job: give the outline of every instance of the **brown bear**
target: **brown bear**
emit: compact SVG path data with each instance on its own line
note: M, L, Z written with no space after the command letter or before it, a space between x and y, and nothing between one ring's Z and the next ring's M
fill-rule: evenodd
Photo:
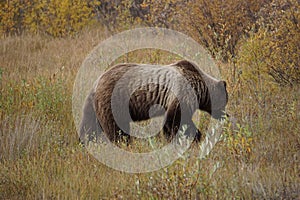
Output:
M83 143L93 140L100 136L113 142L117 142L122 138L130 139L130 122L146 120L153 117L164 115L164 122L163 131L167 138L172 138L185 124L188 128L185 130L185 134L200 139L200 133L192 121L193 114L198 109L208 112L216 119L222 119L225 115L225 109L228 99L228 94L226 90L226 82L214 78L206 74L193 63L187 60L183 60L172 64L163 66L159 65L137 64L119 64L109 69L99 77L94 87L87 98L83 110L83 115L80 127L80 138Z

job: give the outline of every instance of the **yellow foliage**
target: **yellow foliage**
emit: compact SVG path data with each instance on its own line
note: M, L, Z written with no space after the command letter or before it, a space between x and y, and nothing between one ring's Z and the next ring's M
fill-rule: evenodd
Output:
M26 20L29 28L33 31L43 30L47 33L54 36L63 36L75 33L81 29L87 24L88 24L91 19L92 11L88 5L86 1L80 0L44 0L36 2L36 6L29 11L30 15ZM43 10L43 12L40 11Z
M236 58L237 51L236 46L238 42L249 30L256 19L257 13L264 4L264 0L251 0L247 1L241 0L212 0L208 1L204 0L197 0L193 1L190 1L187 6L182 9L182 14L180 26L187 30L193 37L208 49L215 58L226 62Z
M299 66L300 60L299 50L300 42L300 35L299 33L300 29L299 24L300 20L299 5L295 2L288 10L278 10L273 15L277 19L267 23L263 21L260 24L260 28L256 33L252 33L248 39L242 44L239 52L238 65L242 74L242 78L245 80L250 80L255 83L258 83L262 81L271 82L271 80L281 85L294 85L300 83L300 70Z
M24 4L20 3L22 2L18 0L11 0L9 1L1 1L0 4L0 33L1 35L10 33L11 32L20 32L22 28L22 12L19 12L25 9L24 8ZM28 1L24 1L25 4Z
M236 129L232 130L233 129L232 124L228 123L226 127L225 125L224 131L225 141L229 150L231 151L231 153L237 156L242 157L246 159L249 159L252 151L253 145L253 134L250 130L248 126L243 126L239 124L238 123Z
M94 1L78 0L27 0L23 1L13 0L1 3L0 18L0 33L6 34L23 31L24 29L34 33L40 32L44 32L50 35L58 37L74 34L93 21L94 12L93 11L94 6L98 5L100 1L92 0Z

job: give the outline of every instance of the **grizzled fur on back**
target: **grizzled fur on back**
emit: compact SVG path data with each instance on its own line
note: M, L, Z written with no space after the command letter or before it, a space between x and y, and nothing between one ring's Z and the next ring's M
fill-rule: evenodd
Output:
M164 66L140 64L120 64L113 67L107 71L98 79L95 87L87 99L83 111L83 116L81 126L81 139L88 137L89 140L91 131L99 135L102 130L109 140L116 142L123 136L129 137L130 129L129 122L136 121L146 120L152 117L159 116L164 114L165 122L163 129L165 135L170 138L175 135L182 125L188 125L187 134L195 134L199 139L200 133L192 122L192 117L196 109L200 109L209 113L215 118L221 118L224 112L228 99L225 82L217 80L209 76L202 71L194 64L188 61L184 60L176 63ZM161 109L150 109L156 105L160 105Z

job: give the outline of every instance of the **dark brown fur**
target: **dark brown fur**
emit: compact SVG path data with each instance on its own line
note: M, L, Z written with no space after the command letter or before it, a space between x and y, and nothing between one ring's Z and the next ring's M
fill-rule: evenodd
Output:
M209 113L215 118L221 118L224 112L228 99L225 82L214 79L203 72L194 64L184 60L167 66L142 65L134 64L123 64L117 65L111 68L100 77L96 86L86 101L81 126L81 139L86 138L87 134L90 141L90 131L99 134L103 131L109 140L116 142L123 136L129 137L130 129L128 124L132 121L138 121L150 119L149 110L153 105L158 104L166 111L165 118L164 132L167 137L174 136L183 124L188 125L188 129L185 134L195 135L199 138L200 134L192 121L192 116L196 109L200 109ZM130 117L121 111L116 113L120 116L122 127L120 128L116 122L111 105L114 90L116 84L121 82L117 99L117 112L128 105L129 109ZM185 99L185 97L191 91L186 91L186 88L178 83L176 77L169 77L176 73L180 74L187 80L196 96L195 99ZM130 94L129 105L126 102L125 96L128 89L134 85L139 85L146 81L145 79L149 79L148 83L140 87ZM131 75L130 70L141 71L142 80L135 74ZM152 117L161 115L164 113L161 109L156 112L152 113ZM169 89L175 85L178 91L177 96ZM190 104L189 100L198 102L196 106ZM126 80L121 78L126 74Z

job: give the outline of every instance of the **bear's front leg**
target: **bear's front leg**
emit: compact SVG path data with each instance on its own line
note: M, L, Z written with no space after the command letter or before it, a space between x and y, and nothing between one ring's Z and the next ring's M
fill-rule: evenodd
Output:
M187 137L192 138L194 138L195 141L199 142L201 138L202 133L201 135L201 133L195 125L192 120L191 118L190 120L182 124L182 125L186 125L187 127L187 128L184 133ZM184 130L182 128L182 126L180 130Z
M173 102L169 107L167 110L165 122L163 129L164 133L164 135L169 142L177 133L179 129L180 125L181 116L180 107L178 102Z
M172 139L178 132L180 129L180 131L184 131L184 136L185 135L191 138L195 138L196 141L200 141L201 137L201 133L197 128L193 122L192 119L193 114L190 110L188 106L184 105L181 105L181 108L178 102L174 102L169 108L167 111L166 120L163 130L165 135L168 140ZM187 128L184 130L184 126Z
M187 120L189 121L183 120L180 125L180 120L177 120L175 116L174 119L173 117L174 120L166 120L166 124L164 126L164 134L165 136L168 140L169 141L180 131L184 131L184 133L183 134L189 138L194 138L195 141L199 142L201 138L201 133L194 124L192 120Z

